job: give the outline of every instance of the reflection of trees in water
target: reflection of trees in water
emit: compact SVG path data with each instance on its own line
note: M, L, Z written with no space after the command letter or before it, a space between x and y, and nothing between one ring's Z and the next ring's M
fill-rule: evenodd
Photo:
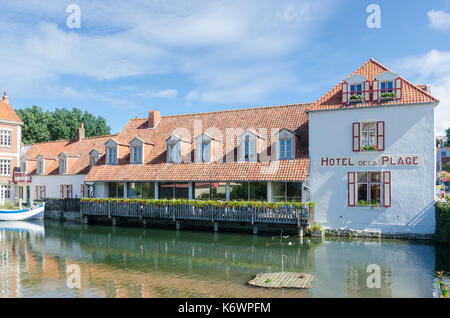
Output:
M392 298L392 268L384 265L380 265L380 288L369 288L367 284L367 278L371 275L373 275L373 271L367 273L367 266L370 264L362 265L349 264L347 267L347 297L363 297L367 298L371 297L380 298Z

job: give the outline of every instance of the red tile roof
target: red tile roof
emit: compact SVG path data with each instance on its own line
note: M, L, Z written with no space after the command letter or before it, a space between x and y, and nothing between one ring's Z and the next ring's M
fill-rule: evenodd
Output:
M168 181L253 181L261 180L270 181L298 181L305 180L308 173L309 160L307 156L308 152L308 118L305 111L309 104L296 104L292 105L275 106L194 114L167 116L161 117L160 121L156 127L148 130L148 118L141 118L131 119L121 131L118 138L129 142L136 137L153 141L154 147L144 160L144 164L128 164L129 152L122 155L118 165L110 165L98 164L88 174L86 181L118 181L122 180L137 181L143 180ZM268 174L264 169L269 163L249 163L225 162L226 146L226 132L227 128L240 128L244 131L250 128L258 130L262 128L268 130L267 145L271 144L270 129L280 129L287 128L299 135L299 141L296 145L296 159L292 161L286 160L280 161L277 169ZM223 163L185 163L178 164L166 163L167 140L177 128L185 128L191 136L191 157L193 162L193 150L196 138L201 133L206 131L213 137L219 134L223 135ZM194 126L196 122L201 124L202 128L201 132L194 136ZM216 132L210 133L207 128L217 128ZM236 153L237 137L235 137L235 146L234 150ZM270 145L267 151L270 155Z
M17 114L9 103L6 103L1 100L3 99L0 99L0 120L5 120L15 122L17 122L21 124L23 123L19 116Z
M309 106L308 111L312 111L332 109L341 109L358 107L377 106L382 106L404 104L438 102L438 100L424 90L424 85L418 86L413 84L400 76L402 83L402 97L400 100L384 101L376 102L374 101L348 105L342 104L342 88L343 80L327 93ZM390 71L389 69L373 59L370 59L348 76L357 75L361 75L367 77L369 81L373 81L377 75L386 71Z
M39 155L43 155L45 159L45 172L41 175L52 175L59 174L59 165L58 156L64 152L69 158L69 168L66 174L72 175L77 174L87 174L89 170L90 159L89 154L93 148L104 149L104 145L107 140L115 137L115 135L108 136L104 136L85 138L80 141L76 140L65 140L37 143L32 145L25 154L25 157L28 161L28 171L36 175L36 159Z

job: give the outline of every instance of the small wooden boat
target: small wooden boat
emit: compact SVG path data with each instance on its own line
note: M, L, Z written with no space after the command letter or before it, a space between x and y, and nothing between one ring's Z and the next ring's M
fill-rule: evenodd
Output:
M45 202L41 204L41 205L29 208L30 209L14 210L0 210L0 221L18 221L36 219L43 219L44 215Z

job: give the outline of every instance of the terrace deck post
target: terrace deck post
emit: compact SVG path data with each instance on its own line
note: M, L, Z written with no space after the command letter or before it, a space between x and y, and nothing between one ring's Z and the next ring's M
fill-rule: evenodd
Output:
M180 221L176 221L176 229L177 231L181 230L181 222Z
M219 223L218 222L214 222L214 232L218 232L219 230Z
M116 226L117 224L117 218L116 217L112 217L112 226Z

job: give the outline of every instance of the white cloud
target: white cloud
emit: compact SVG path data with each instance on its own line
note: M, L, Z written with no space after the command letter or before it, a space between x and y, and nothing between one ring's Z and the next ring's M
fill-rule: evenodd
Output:
M42 91L47 91L47 96L51 97L52 89L58 88L54 95L65 94L75 96L76 92L64 89L66 77L102 82L111 82L125 78L158 74L170 74L186 76L192 83L199 99L210 102L221 102L233 100L240 94L248 101L259 99L280 87L280 83L293 82L297 74L292 74L284 61L298 58L298 53L314 34L314 30L333 8L334 3L329 0L295 2L288 0L211 1L197 0L182 0L145 2L134 0L125 2L117 0L105 2L78 0L77 4L81 7L81 30L69 29L64 25L68 15L65 9L72 1L61 0L37 1L17 1L2 3L0 66L1 71L0 86L26 97L40 97ZM147 97L175 98L179 92L172 89L159 91L149 89ZM86 94L86 89L79 89L77 94ZM190 95L193 101L195 94Z
M450 128L450 51L444 51L432 50L424 55L407 57L397 62L397 67L403 71L414 80L414 83L425 84L431 84L431 94L440 100L440 102L436 113L437 123L436 131L438 135L443 135L446 129Z
M163 90L151 90L138 93L136 95L140 97L147 97L166 98L173 98L177 96L178 95L178 91L175 89L167 89Z
M437 11L436 10L432 10L428 12L427 13L427 14L431 28L439 30L450 30L450 13L441 10Z

